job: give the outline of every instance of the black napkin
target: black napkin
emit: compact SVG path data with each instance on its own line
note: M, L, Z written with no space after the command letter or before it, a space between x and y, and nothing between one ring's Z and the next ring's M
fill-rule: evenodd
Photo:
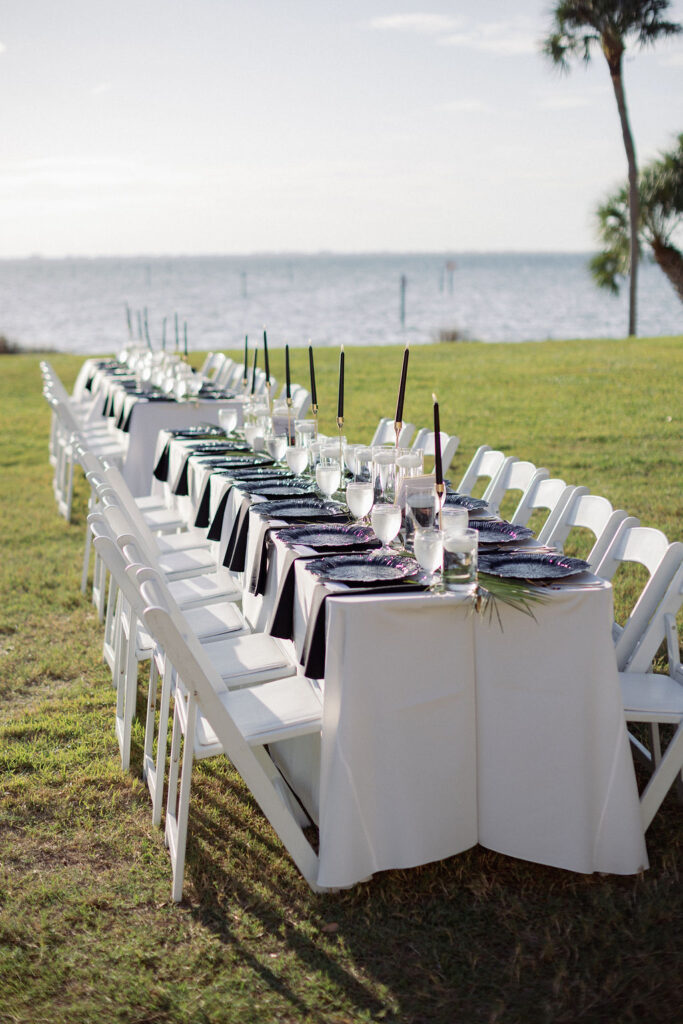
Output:
M153 471L153 477L162 482L166 482L168 478L170 441L168 441L165 446Z
M307 627L300 659L305 675L317 679L324 678L326 652L325 643L325 602L328 597L350 597L359 595L375 594L379 596L427 590L427 586L413 583L402 583L398 580L396 585L380 587L359 588L330 592L321 581L315 588L308 619ZM293 616L293 604L294 594L293 589L290 601Z

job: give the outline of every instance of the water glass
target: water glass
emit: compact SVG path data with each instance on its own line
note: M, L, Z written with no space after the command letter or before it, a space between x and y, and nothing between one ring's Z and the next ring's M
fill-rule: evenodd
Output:
M378 502L373 505L371 515L371 522L372 528L378 538L384 545L388 545L398 534L401 526L401 511L400 506L387 502Z
M366 517L373 506L374 496L373 484L370 480L364 481L355 480L348 483L346 489L346 501L350 511L359 521Z
M373 483L373 449L369 447L358 446L354 453L354 463L352 471L355 481Z
M440 589L438 571L442 569L444 548L444 540L442 532L437 527L431 527L424 529L416 529L414 536L414 556L422 568L431 575L431 584L433 589Z
M420 450L412 451L399 449L400 454L396 455L397 477L397 487L400 487L401 483L404 479L417 476L422 475L423 471L424 453Z
M443 586L447 592L464 593L472 593L475 589L477 577L478 531L470 528L464 530L449 532L444 535L443 569L442 574Z
M338 458L321 454L319 463L316 467L316 482L321 493L328 498L337 491L341 482L341 466Z
M238 414L236 409L228 407L219 409L218 414L219 425L223 428L227 435L230 435L236 429L238 418Z
M295 439L296 445L308 448L315 439L315 422L312 420L306 420L298 419L294 421Z
M394 448L387 449L373 449L373 478L375 501L381 501L394 504L397 492L396 485L396 457Z
M274 434L270 433L265 438L265 447L267 452L277 463L281 465L284 459L288 444L287 436L283 434Z
M434 485L429 477L416 480L403 480L403 494L405 498L404 541L407 550L411 550L416 529L432 529L436 524L436 517L438 509L438 498Z
M468 528L469 520L468 512L466 508L454 506L444 506L441 510L440 520L441 528L444 533L464 530Z
M297 475L301 475L306 469L309 463L309 450L307 446L299 445L291 445L286 448L285 457L287 464L291 471Z

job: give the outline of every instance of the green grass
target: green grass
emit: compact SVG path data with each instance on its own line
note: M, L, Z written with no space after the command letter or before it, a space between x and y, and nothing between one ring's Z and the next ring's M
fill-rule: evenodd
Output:
M681 807L671 794L647 835L651 869L641 877L585 877L506 858L478 848L450 860L407 872L388 872L337 896L311 894L227 761L214 760L195 767L184 904L170 902L170 869L161 831L151 827L148 795L140 779L142 731L136 723L131 773L120 772L113 726L113 692L101 656L101 628L79 588L86 491L79 481L74 522L68 526L56 513L47 458L48 409L41 397L37 357L15 354L0 359L0 528L0 1021L14 1024L259 1022L506 1022L676 1021L680 1018L681 938ZM504 345L456 344L412 350L405 419L428 424L433 389L440 398L443 428L462 438L452 477L456 482L477 445L484 442L533 461L572 483L581 483L676 539L681 539L681 382L683 338ZM348 349L347 358L346 432L352 440L367 437L380 415L392 415L401 361L398 349ZM336 402L336 352L316 353L322 426L332 430ZM70 387L81 360L55 354L50 361ZM623 617L637 585L628 579L617 593L617 613ZM306 381L305 353L293 351L293 378ZM283 354L272 352L272 371L283 380Z

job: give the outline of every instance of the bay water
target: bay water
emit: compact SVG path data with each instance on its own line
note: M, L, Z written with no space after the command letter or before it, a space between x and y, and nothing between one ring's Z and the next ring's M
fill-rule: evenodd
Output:
M165 316L167 344L174 344L174 315L187 324L189 349L240 348L247 333L255 343L266 325L271 345L319 346L433 343L443 335L492 342L625 336L627 320L627 288L618 298L596 288L587 269L589 254L401 254L347 255L322 253L314 255L193 256L0 260L0 334L25 348L44 348L82 354L115 352L127 338L126 303L132 310L134 335L138 332L138 313L146 309L152 343L159 348ZM683 307L663 273L653 264L644 264L640 275L638 329L641 336L683 334Z

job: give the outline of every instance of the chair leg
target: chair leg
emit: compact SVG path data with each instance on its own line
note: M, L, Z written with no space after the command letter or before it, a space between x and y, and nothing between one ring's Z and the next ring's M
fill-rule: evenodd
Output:
M683 761L683 720L677 728L661 759L659 766L650 779L641 797L641 814L644 831L647 830L669 789L677 778L680 778Z
M171 768L169 772L169 788L166 825L166 836L173 867L172 899L176 902L182 901L182 895L191 785L192 768L194 759L194 738L196 715L196 704L192 694L188 694L185 727L185 735L179 791L176 798L180 737L182 730L179 709L183 696L178 692L176 696L176 710L174 717Z

